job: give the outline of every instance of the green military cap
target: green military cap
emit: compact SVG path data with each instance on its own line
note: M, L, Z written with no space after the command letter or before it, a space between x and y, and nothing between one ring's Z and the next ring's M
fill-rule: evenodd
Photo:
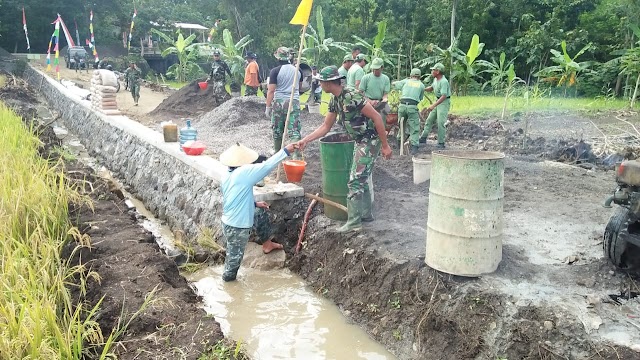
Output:
M355 59L356 63L357 62L364 60L366 61L366 55L364 54L358 54Z
M346 62L350 61L354 61L354 60L351 54L346 54L348 55L345 55L343 59L343 63Z
M418 68L413 68L411 71L410 75L411 77L416 76L420 77L421 75L421 70Z
M384 63L382 59L380 58L375 58L372 62L370 66L370 67L372 70L376 70L382 68L384 65Z
M432 68L431 66L431 70L437 70L441 73L443 73L445 70L445 66L441 63L436 63Z
M339 72L337 66L328 66L324 68L318 73L314 76L314 79L316 79L320 81L329 81L339 79L343 79L344 77Z

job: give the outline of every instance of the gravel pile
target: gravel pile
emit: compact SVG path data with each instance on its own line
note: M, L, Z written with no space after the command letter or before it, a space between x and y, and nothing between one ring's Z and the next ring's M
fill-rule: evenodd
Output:
M207 146L207 153L217 156L233 144L238 142L265 155L269 153L273 146L271 123L264 115L265 105L265 98L252 97L235 97L225 102L216 108L196 119L195 127L198 131L198 139L204 142ZM302 112L301 116L303 136L309 133L322 123L323 117L318 114L310 114L306 112Z

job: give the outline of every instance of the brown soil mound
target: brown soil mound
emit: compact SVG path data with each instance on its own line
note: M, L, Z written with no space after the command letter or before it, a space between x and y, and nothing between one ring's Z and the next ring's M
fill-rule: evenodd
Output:
M204 80L195 80L188 84L172 95L167 98L148 114L154 116L161 116L172 115L178 117L198 117L205 113L210 111L221 104L218 104L213 96L213 87L209 86L204 90L200 90L197 83Z

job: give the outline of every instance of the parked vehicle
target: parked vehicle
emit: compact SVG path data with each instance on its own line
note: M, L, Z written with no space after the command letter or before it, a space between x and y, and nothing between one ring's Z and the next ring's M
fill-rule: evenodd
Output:
M604 231L603 246L605 254L616 267L623 269L630 269L637 268L640 263L640 161L631 160L623 162L616 167L616 181L618 185L613 195L606 199L604 206L610 208L613 202L620 206L611 217Z
M86 61L87 57L87 52L85 48L81 46L75 46L71 47L66 47L64 51L64 55L66 67L70 69L74 69L78 66L79 69L84 69L87 65ZM79 63L80 64L76 65L76 59L79 59Z

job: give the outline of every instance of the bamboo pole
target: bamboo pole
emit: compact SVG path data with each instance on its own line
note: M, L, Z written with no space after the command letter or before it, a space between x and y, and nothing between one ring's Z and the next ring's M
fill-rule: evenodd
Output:
M332 206L338 209L347 213L348 211L346 207L338 203L328 200L316 195L313 195L309 193L305 193L305 197L309 198L310 199L318 201L323 203L323 204Z
M289 102L288 110L284 128L280 151L284 148L286 139L288 134L288 126L292 109L294 96L296 90L296 86L299 82L298 76L299 76L301 56L303 48L304 42L304 38L306 34L306 30L308 25L304 25L301 33L299 49L297 57L296 65L296 69L294 77L294 81L292 85L292 89L290 97ZM281 164L279 164L277 170L276 179L276 183L280 178L280 174Z

